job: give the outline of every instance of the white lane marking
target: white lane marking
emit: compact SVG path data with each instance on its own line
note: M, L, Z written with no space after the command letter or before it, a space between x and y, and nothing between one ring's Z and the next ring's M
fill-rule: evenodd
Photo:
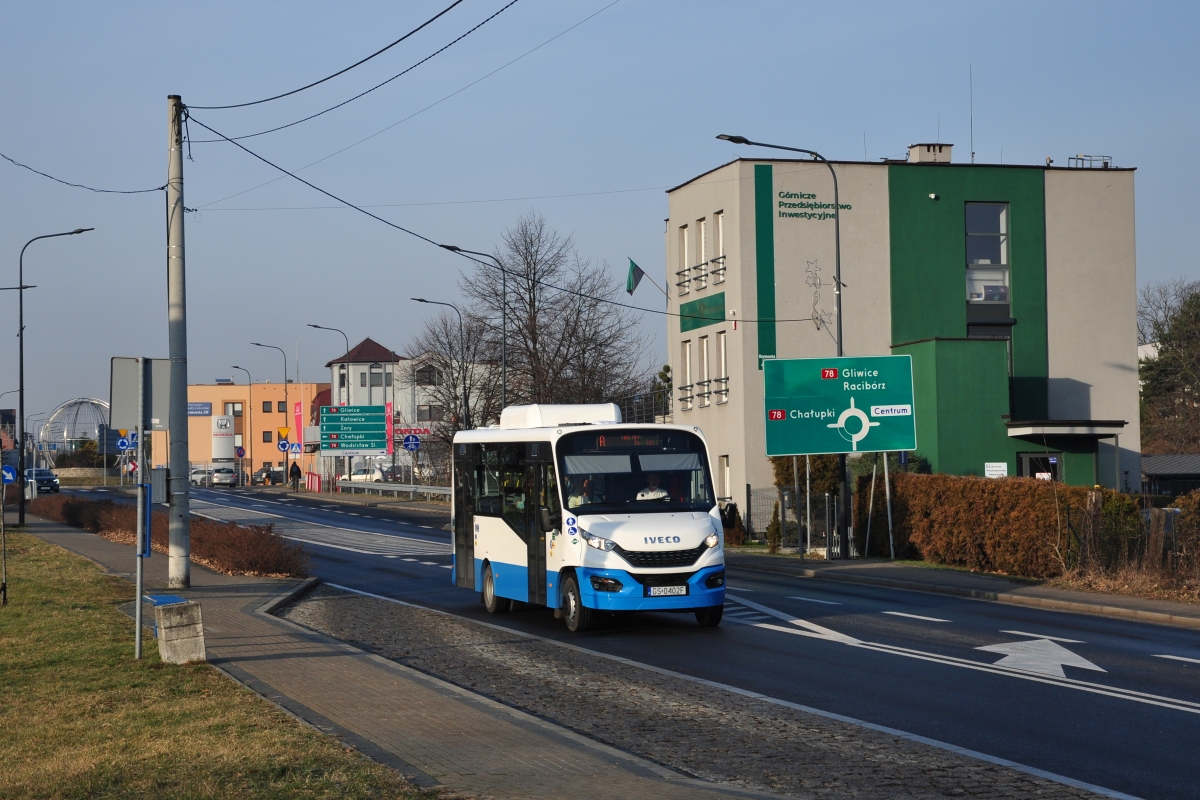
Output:
M1055 642L1043 638L1009 643L1004 643L974 648L981 651L999 653L1006 656L995 664L997 665L1065 678L1064 665L1100 672L1107 671Z
M858 642L854 638L805 620L798 619L793 616L759 604L746 599L727 595L727 599L743 605L747 607L805 629L813 635L833 641L847 643Z
M798 600L829 605L840 605L841 603L832 601L822 600L800 596L792 596L787 599Z
M418 559L410 558L403 558L402 560L410 562L416 562L417 560Z
M399 556L395 555L384 555L383 558L394 559L399 558Z
M1026 632L1013 630L1002 630L999 632L1013 635L1024 636L1039 639L1044 639L1056 642L1067 643L1074 643L1083 644L1083 641Z
M442 568L448 569L452 569L453 567L453 565L438 565Z
M419 609L469 622L505 633L540 641L586 655L601 658L749 698L898 737L970 758L1005 767L1048 780L1118 800L1142 800L1134 796L956 745L851 717L795 703L726 684L655 666L624 657L593 650L577 645L462 616L426 606L371 593L332 583L325 583L329 587L395 604ZM812 637L808 632L779 627L785 632Z
M862 641L801 620L794 620L788 615L747 600L727 595L727 599L765 612L772 616L803 626L806 630L767 623L747 623L755 627L789 634L821 639L899 656L1036 682L1196 714L1200 714L1200 703L1188 701L1064 677L1053 676L1011 667L1001 663L991 664L874 642Z
M1179 656L1163 654L1158 654L1153 656L1155 657L1174 660L1191 663L1200 664L1200 659L1190 658Z
M433 526L421 525L416 526L419 527L426 529L434 529L434 527Z
M726 589L727 591L748 592L753 592L756 590L742 588L738 587L727 586Z
M437 562L421 561L420 564L425 565L430 565L437 566Z
M915 619L925 621L944 623L951 622L949 620L894 611L885 611L880 613L882 613L890 615Z

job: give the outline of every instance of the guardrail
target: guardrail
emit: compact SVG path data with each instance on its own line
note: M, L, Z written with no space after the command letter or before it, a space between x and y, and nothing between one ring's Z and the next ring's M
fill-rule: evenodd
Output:
M432 500L436 496L449 500L451 496L451 487L375 482L366 482L341 480L337 482L338 491L353 494L376 494L382 496L393 496L398 497L402 494L408 494L410 499L415 499L419 495L425 495L426 499Z

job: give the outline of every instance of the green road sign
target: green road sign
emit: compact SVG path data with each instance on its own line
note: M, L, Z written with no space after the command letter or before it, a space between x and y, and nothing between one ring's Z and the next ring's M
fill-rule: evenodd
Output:
M772 456L915 450L916 442L911 357L906 355L764 360L766 453Z
M367 406L322 406L320 420L320 445L322 452L328 455L378 455L388 453L388 431L387 408L384 404Z

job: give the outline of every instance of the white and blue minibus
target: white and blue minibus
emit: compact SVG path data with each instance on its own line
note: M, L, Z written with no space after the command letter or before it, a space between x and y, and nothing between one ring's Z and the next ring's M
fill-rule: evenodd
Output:
M542 405L506 407L497 426L456 432L453 442L453 498L454 580L457 586L478 590L488 613L502 613L521 603L549 606L573 632L588 629L599 612L654 611L694 613L700 626L715 627L722 619L725 585L723 533L704 436L698 427L666 424L622 424L617 405Z

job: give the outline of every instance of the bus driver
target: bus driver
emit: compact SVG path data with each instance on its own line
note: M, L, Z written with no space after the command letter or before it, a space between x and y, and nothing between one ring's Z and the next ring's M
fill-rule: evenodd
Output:
M659 486L661 478L658 472L651 472L646 474L647 487L638 493L637 500L659 500L668 498L668 492Z

